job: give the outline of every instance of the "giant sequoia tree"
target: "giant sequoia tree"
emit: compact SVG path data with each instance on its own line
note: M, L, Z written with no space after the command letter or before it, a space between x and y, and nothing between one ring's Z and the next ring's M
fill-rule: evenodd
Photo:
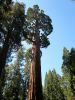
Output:
M25 23L24 24L25 20L25 14L23 13L25 13L24 9L24 5L17 3L15 5L11 5L10 3L10 6L6 4L8 3L6 1L5 5L8 9L9 6L10 8L10 10L7 10L6 8L2 8L3 12L3 17L0 21L1 29L3 29L3 32L1 31L0 30L1 40L0 42L2 43L2 48L0 54L0 76L2 73L2 69L3 69L5 65L8 52L9 51L11 50L9 50L12 46L14 49L14 45L16 48L18 44L19 45L21 41L22 34L24 30L23 31L23 27ZM2 6L4 7L4 5Z
M52 22L50 18L50 17L45 14L44 15L44 11L39 9L38 5L34 5L33 8L29 8L27 12L27 20L28 24L27 29L28 33L27 35L29 39L32 43L32 56L31 63L30 76L29 85L28 100L41 100L43 99L42 90L41 74L41 64L40 57L41 59L40 51L40 47L45 48L43 47L47 47L50 43L47 37L52 31L53 29L51 22Z
M0 12L2 16L2 18L0 15L0 45L1 43L0 48L1 46L0 55L0 75L2 74L2 70L4 67L6 62L8 51L11 51L9 50L12 46L13 49L15 47L16 49L17 45L19 45L21 41L21 37L23 36L22 33L23 33L25 29L24 30L25 20L25 16L24 5L18 3L14 4L10 3L9 5L7 1L6 3L6 0L5 0L3 5L3 2L1 6L0 4L0 8L1 12Z
M14 49L16 50L20 44L21 43L21 39L22 39L25 28L24 25L25 27L25 9L23 4L15 3L16 4L12 3L12 0L1 0L0 3L1 1L0 6L0 88L3 88L2 87L4 80L4 70L6 62L7 59L9 55L7 54L10 54L11 50ZM1 91L1 89L0 90L0 95L2 94ZM24 36L25 38L25 35Z

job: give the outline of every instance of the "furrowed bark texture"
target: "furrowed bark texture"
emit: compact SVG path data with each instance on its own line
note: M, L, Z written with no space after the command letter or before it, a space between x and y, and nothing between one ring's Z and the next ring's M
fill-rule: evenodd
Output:
M40 45L38 36L37 35L34 41L33 39L32 48L32 59L30 73L29 87L28 94L28 100L43 100L42 89L41 75L41 68L40 55Z

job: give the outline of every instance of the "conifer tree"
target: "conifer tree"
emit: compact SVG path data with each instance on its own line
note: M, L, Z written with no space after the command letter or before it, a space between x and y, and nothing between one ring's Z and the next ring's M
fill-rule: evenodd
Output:
M6 62L6 61L8 57L8 53L10 53L11 49L12 48L16 50L18 47L18 45L20 45L22 37L23 37L23 36L22 32L23 33L25 29L24 25L25 27L25 9L23 4L16 3L14 4L10 3L12 4L9 3L9 6L7 0L5 0L3 5L1 5L1 10L2 8L1 12L2 11L1 13L3 14L2 18L0 20L0 27L1 25L0 29L1 27L0 34L1 32L0 39L1 37L0 41L2 45L1 46L2 50L1 48L0 57L0 77L2 73L3 68L4 69ZM10 9L8 10L7 8L9 7ZM6 7L6 8L3 7L7 6ZM25 35L24 36L25 38Z
M21 47L17 52L16 59L16 61L14 61L14 64L9 65L5 68L6 70L5 77L6 75L5 80L5 85L3 89L3 100L26 100L27 98L28 90L29 76L29 72L31 60L30 58L31 54L31 49L29 49L24 52L23 51ZM24 62L25 60L25 64L24 66Z
M27 13L27 19L28 25L27 29L28 33L27 35L29 39L30 41L31 39L32 45L32 59L30 73L29 87L28 96L28 100L43 100L42 89L41 74L41 62L40 58L41 60L40 50L41 46L43 48L48 46L50 43L47 36L51 33L53 28L51 22L52 24L52 22L49 16L45 15L43 10L40 10L38 5L34 5L33 8L28 8Z
M63 72L68 74L69 75L69 79L70 85L73 95L73 100L75 99L75 48L72 48L71 51L70 51L65 48L63 50L63 61L62 68Z
M23 86L22 82L22 78L21 74L20 67L22 60L23 56L23 52L22 52L21 48L20 48L17 53L16 62L15 60L14 64L8 65L8 67L6 67L6 75L5 79L6 77L5 86L3 90L3 94L4 100L18 100L22 98L23 94L23 87L21 86Z
M23 4L18 3L18 2L14 4L13 2L12 4L12 0L1 0L0 3L1 1L0 6L0 16L1 14L0 19L0 45L1 43L0 48L1 48L0 51L0 88L2 88L3 84L4 85L3 81L4 83L5 71L5 66L7 59L10 55L12 50L14 49L17 50L21 43L21 40L23 36L23 33L25 38L25 33L24 35L25 31L25 9ZM2 94L0 91L0 95ZM1 90L3 89L0 89Z
M55 70L51 71L50 72L50 69L48 73L46 73L44 87L44 100L65 100L63 92L61 88L61 84L60 83L61 77L57 74Z

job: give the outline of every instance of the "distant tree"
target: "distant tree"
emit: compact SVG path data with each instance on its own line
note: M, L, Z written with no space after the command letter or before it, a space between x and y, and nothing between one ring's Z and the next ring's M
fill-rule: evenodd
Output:
M6 67L6 77L5 86L3 92L3 94L4 100L20 100L21 99L23 94L23 90L22 77L20 71L20 66L23 55L22 51L20 48L17 53L17 59L14 64L10 65L11 66Z
M70 83L69 79L70 81L70 75L66 74L63 73L63 75L61 79L61 87L63 91L65 98L65 100L72 100L73 96L73 94L71 90L71 89L70 85L71 87Z
M51 71L48 71L50 72L46 73L44 87L44 100L65 100L63 92L61 88L60 80L61 78L56 72L55 70Z
M4 100L19 100L20 96L20 94L19 96L21 88L20 85L21 77L20 76L20 72L19 65L13 66L15 65L12 65L8 67L6 71L7 71L7 75L5 84L6 84L4 88L3 94ZM16 64L17 64L17 63L16 62Z
M28 100L41 100L43 99L42 90L41 74L41 64L40 57L41 59L40 51L40 47L45 48L43 47L47 47L50 43L47 36L52 32L53 28L51 22L52 22L49 16L45 15L43 10L40 10L38 5L34 5L33 8L28 8L27 12L27 16L28 28L27 26L28 31L27 29L28 33L27 36L30 38L28 39L32 41L29 42L32 42L32 58L30 73L29 88L28 96Z
M65 74L65 72L69 75L69 79L70 85L73 95L73 100L75 99L75 49L73 47L69 53L69 49L68 51L65 47L63 50L63 61L62 68L64 72Z
M29 76L30 61L30 57L31 53L29 52L32 50L29 49L24 52L23 51L21 47L17 52L16 58L17 58L15 62L13 63L15 64L10 65L7 67L6 68L6 72L5 77L6 75L5 80L6 78L5 83L5 87L3 89L3 96L4 100L26 100L27 98L28 90ZM25 64L24 66L24 62L25 60Z
M31 48L30 48L26 50L25 55L25 63L24 67L25 65L24 70L25 82L25 91L24 96L26 93L26 97L28 100L28 93L29 81L29 75L30 71L31 59Z

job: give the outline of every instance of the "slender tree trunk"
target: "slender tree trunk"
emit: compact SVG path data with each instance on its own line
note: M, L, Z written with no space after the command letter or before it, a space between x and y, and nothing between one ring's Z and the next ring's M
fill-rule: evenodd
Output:
M0 100L4 100L2 98L2 90L4 86L5 74L5 65L8 51L9 47L9 36L7 34L7 36L4 43L3 47L0 53Z
M7 55L9 49L10 43L9 45L9 40L10 38L8 34L7 36L4 43L3 47L0 53L0 77L2 73L2 69L4 69L6 61Z
M32 48L32 59L30 73L29 87L28 96L28 100L43 100L42 89L41 75L41 68L40 55L40 45L39 36L36 36L34 40L33 39Z

